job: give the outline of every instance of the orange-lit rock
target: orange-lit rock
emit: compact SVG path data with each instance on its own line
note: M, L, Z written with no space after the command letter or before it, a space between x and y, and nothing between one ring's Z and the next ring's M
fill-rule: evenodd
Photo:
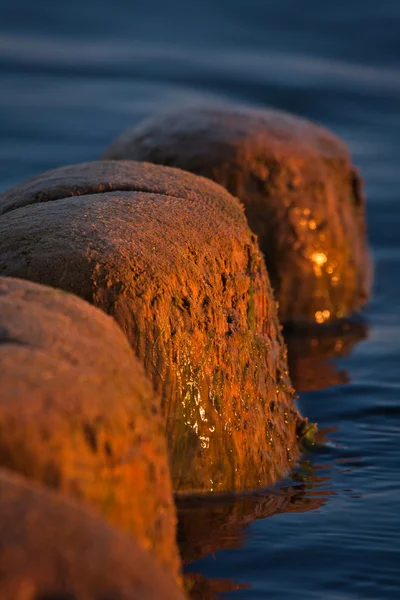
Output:
M299 419L288 374L286 356L268 277L255 237L249 229L240 203L214 182L175 169L142 163L106 161L60 168L23 184L0 196L0 273L24 278L63 288L88 300L114 317L122 328L162 399L174 489L179 492L237 490L271 484L297 461L299 450L296 429Z
M170 574L160 567L154 557L134 540L118 531L76 503L22 478L1 469L0 478L0 594L1 600L103 600L107 599L130 600L184 600L184 595Z
M80 299L64 292L18 279L0 277L0 465L76 497L94 508L108 520L131 534L177 575L180 568L175 541L176 518L171 490L166 447L160 415L160 403L122 332L111 318Z
M258 237L280 308L280 316L283 321L315 321L319 323L340 318L360 308L370 295L371 265L366 241L364 200L359 175L352 165L348 150L343 142L325 129L305 120L279 111L229 107L202 108L194 108L155 117L141 123L117 139L105 153L104 158L141 160L178 167L213 179L242 200L250 226Z

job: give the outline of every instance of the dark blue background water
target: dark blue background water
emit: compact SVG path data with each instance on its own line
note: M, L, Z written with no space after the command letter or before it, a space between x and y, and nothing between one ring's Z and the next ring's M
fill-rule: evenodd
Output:
M335 376L324 381L328 387L299 395L300 410L325 428L337 430L327 434L328 444L275 493L275 509L259 511L254 504L254 515L232 532L227 527L211 553L190 566L190 570L208 575L208 587L224 590L243 587L222 596L252 600L266 598L364 599L400 598L400 521L399 517L400 351L400 164L400 1L337 0L329 3L306 0L205 0L201 2L175 0L38 2L15 0L0 8L0 183L1 190L51 167L96 158L119 131L154 111L171 105L225 98L260 105L275 105L321 122L345 138L365 179L368 202L369 231L376 267L375 294L366 311L369 326L366 338L354 345L351 354L332 366L316 361L316 376L325 367ZM211 583L212 578L230 582ZM273 516L249 521L264 514Z

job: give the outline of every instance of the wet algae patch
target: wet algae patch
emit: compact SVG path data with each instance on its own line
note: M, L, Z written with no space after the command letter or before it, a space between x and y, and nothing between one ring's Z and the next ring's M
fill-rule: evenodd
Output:
M361 181L344 143L325 129L303 119L275 110L260 110L243 107L218 106L203 108L190 108L153 117L126 132L109 147L103 158L141 160L178 167L213 179L242 200L251 229L257 234L279 306L281 320L285 322L313 321L319 323L338 319L360 309L369 297L371 284L371 265L366 238L365 209Z
M61 291L19 279L0 277L0 465L77 498L97 511L107 520L128 532L144 547L150 550L162 564L178 576L179 562L175 539L176 519L169 474L167 452L160 412L160 403L124 335L110 317L76 297Z
M62 168L45 174L3 194L0 201L4 213L0 218L0 273L24 278L58 287L83 297L113 316L123 329L162 400L174 491L178 492L238 490L268 485L289 470L300 454L296 432L299 416L294 406L293 393L288 375L286 355L268 276L254 235L250 232L240 202L212 181L175 169L142 163L105 161Z
M107 599L130 600L183 600L185 596L171 576L160 567L152 555L133 539L117 530L78 504L37 484L0 469L0 597L4 600L103 600Z

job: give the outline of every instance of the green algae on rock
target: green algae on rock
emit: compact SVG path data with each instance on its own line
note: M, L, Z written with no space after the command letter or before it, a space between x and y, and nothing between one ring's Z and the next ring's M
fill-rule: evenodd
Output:
M175 169L142 163L105 161L61 168L24 183L0 197L0 274L20 277L59 287L83 297L113 316L122 328L162 399L174 491L180 492L236 490L268 485L287 472L300 455L296 433L299 416L294 406L293 393L288 375L286 354L276 313L276 305L255 236L250 232L240 202L212 181Z
M152 555L133 539L115 529L74 501L5 470L0 470L0 596L2 600L103 600L107 599L130 600L184 600L185 595L169 573L162 569Z
M128 532L143 546L152 551L162 565L179 575L179 560L175 539L176 519L169 474L167 452L160 412L160 403L127 341L115 322L101 311L74 296L58 290L18 279L0 277L0 465L79 499L92 507L109 521Z
M365 303L370 293L371 281L371 263L366 242L365 208L360 178L353 166L346 145L327 130L304 119L276 110L260 110L243 107L217 106L202 108L191 108L150 118L122 135L106 151L103 158L141 160L178 167L210 178L222 185L243 202L250 227L257 234L274 290L278 301L281 320L287 322L313 321L319 323L337 319L356 311Z

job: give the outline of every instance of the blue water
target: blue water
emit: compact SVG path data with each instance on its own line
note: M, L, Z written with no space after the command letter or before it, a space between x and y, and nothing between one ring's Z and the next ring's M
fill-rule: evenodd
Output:
M294 475L277 488L234 503L225 500L215 506L185 508L179 536L188 561L195 559L186 569L197 574L198 596L246 599L373 599L400 598L400 520L399 516L400 406L400 301L400 0L337 0L331 3L306 0L206 0L202 2L173 0L60 2L16 0L0 9L0 189L58 165L95 159L118 133L141 118L164 107L222 99L278 107L306 116L331 128L347 141L366 183L369 231L376 271L374 295L365 312L366 326L351 326L322 351L323 343L317 339L306 361L308 376L304 375L304 362L296 361L301 412L320 424L325 441L319 450L310 454ZM202 541L190 533L201 523ZM191 530L190 519L194 513L196 521Z

